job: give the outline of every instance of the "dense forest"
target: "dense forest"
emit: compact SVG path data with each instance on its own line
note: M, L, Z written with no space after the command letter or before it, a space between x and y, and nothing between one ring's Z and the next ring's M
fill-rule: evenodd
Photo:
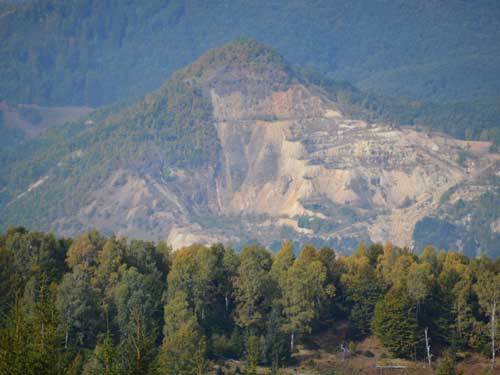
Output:
M364 89L392 96L405 96L420 100L455 101L473 100L500 95L499 3L495 0L481 0L466 2L460 0L413 2L404 0L384 1L345 0L285 1L243 1L211 0L127 2L114 0L25 0L0 11L0 70L3 78L0 84L0 98L15 102L55 105L74 104L97 106L145 94L156 88L176 70L189 63L206 50L243 36L253 37L275 48L294 64L310 67L352 82Z
M455 252L439 251L428 245L421 255L389 244L360 245L354 254L347 256L328 248L317 249L311 245L296 249L286 240L276 255L257 244L246 245L239 253L220 244L210 246L194 245L173 252L166 244L103 236L95 230L73 239L58 238L54 235L28 231L20 227L11 227L0 238L0 374L182 374L233 373L256 374L257 366L266 366L269 374L279 374L280 368L292 362L297 346L307 343L311 336L347 321L347 351L355 351L355 342L374 334L393 356L415 360L426 359L428 345L438 374L455 374L454 364L460 352L477 352L493 365L499 337L500 260L494 261L486 257L471 259ZM223 372L222 365L232 359L241 366L234 372Z

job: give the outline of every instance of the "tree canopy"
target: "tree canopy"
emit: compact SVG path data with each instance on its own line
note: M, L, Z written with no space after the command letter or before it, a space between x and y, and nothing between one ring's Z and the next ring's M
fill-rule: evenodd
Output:
M166 244L107 237L93 230L75 239L58 238L51 234L32 233L22 228L12 228L0 236L0 285L4 302L0 323L0 372L11 375L30 374L206 374L213 364L230 358L241 360L247 373L254 373L258 365L268 366L274 371L290 362L297 347L308 342L313 335L347 323L344 339L356 341L374 334L393 355L414 360L426 356L425 331L433 355L443 355L437 366L438 373L455 369L455 353L459 350L475 351L488 357L494 367L499 339L499 319L500 262L485 257L470 259L459 253L438 251L428 245L421 256L389 244L362 245L350 256L338 255L331 249L308 245L295 252L292 243L285 241L277 255L257 244L247 245L239 253L218 243L210 246L195 245L172 252Z

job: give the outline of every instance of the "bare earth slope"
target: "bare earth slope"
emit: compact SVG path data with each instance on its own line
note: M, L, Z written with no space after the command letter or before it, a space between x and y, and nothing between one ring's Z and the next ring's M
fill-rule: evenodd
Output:
M131 150L128 157L141 160L140 164L124 162L109 169L100 182L85 194L85 199L45 225L66 235L94 227L110 232L149 239L166 239L176 248L195 242L225 241L234 245L254 239L270 245L284 237L293 237L300 241L327 244L349 250L360 240L391 241L403 246L413 245L415 225L424 218L448 216L448 220L461 222L465 229L468 224L460 217L449 217L449 210L458 200L473 201L490 192L496 193L500 155L489 152L489 143L456 140L443 135L419 132L412 128L362 120L351 115L343 102L320 87L309 84L290 72L284 63L273 55L263 60L260 55L254 58L245 43L209 53L174 77L177 82L191 85L207 104L208 112L204 126L216 135L214 152L208 161L194 166L176 165L163 160L162 143L154 143L138 157ZM8 202L10 210L39 189L48 185L56 172L54 168ZM159 94L145 99L145 110L163 105L161 90ZM464 242L456 241L448 246L477 253L480 244L465 249ZM495 233L500 227L492 216L490 232ZM75 150L71 160L77 160L87 150ZM192 122L183 119L184 127Z

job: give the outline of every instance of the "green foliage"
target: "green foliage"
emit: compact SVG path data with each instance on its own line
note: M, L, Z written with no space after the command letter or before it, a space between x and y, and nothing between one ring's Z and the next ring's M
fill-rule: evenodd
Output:
M357 346L354 342L350 341L348 345L348 349L351 354L351 355L355 356L357 353Z
M458 375L463 374L463 372L459 372L456 368L456 363L454 354L449 352L446 352L443 357L439 360L437 365L436 372L437 375Z
M270 272L272 264L272 258L270 253L264 248L258 245L250 245L242 249L240 256L240 263L233 281L236 304L236 323L242 327L253 329L262 329L267 318L271 307L271 302L274 289Z
M0 246L0 316L7 314L10 307L13 303L15 298L15 291L19 288L18 286L19 282L16 268L14 264L14 254L10 251Z
M116 320L121 333L125 336L132 336L139 328L145 331L145 335L153 335L158 332L159 328L156 324L158 311L160 311L160 303L163 286L161 280L156 278L154 274L141 274L133 267L126 269L121 269L120 281L114 289L114 303L116 310Z
M500 274L491 271L483 268L484 269L479 269L477 282L474 286L478 297L478 301L481 308L488 318L488 329L491 342L491 346L490 350L492 358L492 367L494 367L496 354L499 350L498 339L500 328L500 313L499 309L500 301Z
M56 272L23 254L34 265L29 272L13 260L16 256L11 249L22 249L22 239L34 239L31 232L18 228L0 236L1 288L16 287L10 304L4 308L7 315L0 317L0 373L10 375L33 374L104 375L208 374L212 369L212 363L233 359L244 361L246 373L255 374L257 365L267 366L273 374L293 360L293 343L299 340L313 350L311 335L321 332L347 316L349 340L361 338L371 333L365 322L372 320L371 329L393 356L412 359L424 357L424 329L427 328L433 353L441 349L475 351L489 357L498 346L499 322L498 300L500 263L485 257L471 259L454 252L437 254L434 248L428 246L420 257L391 245L360 245L356 253L348 257L336 255L331 249L305 246L296 259L291 242L285 242L276 257L259 245L248 245L239 255L219 244L208 247L196 245L171 253L165 244L104 237L94 230L74 240L55 239L46 243L43 252L32 250L33 258L45 253L51 254L62 245L70 267ZM456 374L454 358L450 353L438 361L437 373ZM372 358L371 351L357 352L357 341L349 341L349 352Z
M55 305L55 286L49 286L46 281L46 277L42 275L40 279L40 285L35 289L35 300L29 300L25 298L16 300L11 313L0 328L0 373L8 375L37 374L64 375L67 363L67 359L60 344L62 340L62 334L59 323L59 317Z
M366 89L397 96L451 100L494 96L499 94L498 68L499 54L497 46L499 9L496 2L486 0L471 5L453 1L445 7L438 3L426 4L401 2L367 3L363 1L320 1L309 3L280 1L276 3L235 1L215 1L207 5L204 1L174 2L152 1L147 4L122 2L114 0L84 2L73 0L62 3L56 0L21 2L1 23L0 36L3 43L0 52L2 80L0 96L10 101L45 104L81 104L100 105L141 95L157 87L171 74L207 49L244 35L253 37L273 45L293 63L317 68L343 79L354 80Z
M192 312L189 307L186 294L182 292L177 292L174 297L170 299L169 303L165 306L164 313L164 324L163 333L166 338L173 337L182 325L189 323L194 317Z
M173 257L171 271L168 276L168 300L173 299L180 291L185 297L189 307L193 310L202 326L208 329L226 329L228 324L230 299L229 292L231 288L231 278L235 271L236 264L233 263L233 254L220 245L206 247L199 245L195 245L177 251Z
M99 331L104 324L98 302L99 291L92 284L91 275L84 271L77 269L75 271L65 274L58 289L57 306L64 325L65 333L65 340L66 344L90 348L94 346Z
M398 289L392 289L385 297L376 304L372 324L373 330L375 334L381 341L394 355L406 358L415 358L423 339L416 320L416 307L413 303L403 291Z
M316 250L312 247L306 246L302 251L299 257L288 270L286 276L281 281L280 286L282 298L280 300L284 315L286 319L283 325L283 330L291 335L291 352L294 350L293 343L295 334L311 333L313 320L319 317L321 302L331 291L327 287L326 283L327 277L327 271L325 266L321 261Z
M202 375L206 373L207 362L205 356L206 347L205 340L200 334L193 319L186 323L182 324L174 335L166 338L162 346L160 356L160 364L159 373L167 375Z
M262 362L267 365L269 365L273 368L278 368L285 365L289 362L291 355L291 349L288 341L288 337L282 329L284 323L284 319L276 307L271 312L269 319L266 325L265 332L266 332L261 341Z
M107 375L117 375L121 374L123 370L118 359L119 354L117 348L114 346L110 332L108 331L102 343L97 345L94 350L91 358L87 362L83 371L83 375L98 375L102 374Z
M45 274L48 278L48 282L58 282L67 270L65 263L65 258L69 243L63 239L57 239L52 233L46 234L38 232L28 232L25 228L19 227L9 227L4 235L0 236L0 246L11 252L13 256L13 265L17 270L18 274L21 278L21 283L26 283L32 275L40 272Z
M349 322L348 335L353 339L359 339L365 337L371 332L370 327L370 323L366 316L372 316L376 303L384 294L386 287L379 275L370 263L372 259L362 255L351 258L345 262L346 272L342 274L341 281L341 289L345 297L349 312L348 318ZM369 253L373 256L374 250L370 247Z
M251 335L247 338L246 347L246 362L245 375L257 375L257 366L259 361L260 347L259 349L260 342L260 338L257 336Z
M210 351L212 355L218 358L233 358L238 356L234 355L231 340L223 335L217 334L213 334L211 343L210 347Z

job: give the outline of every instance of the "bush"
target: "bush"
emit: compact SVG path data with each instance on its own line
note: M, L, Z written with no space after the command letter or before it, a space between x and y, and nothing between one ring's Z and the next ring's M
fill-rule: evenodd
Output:
M316 368L316 364L314 360L313 359L309 359L306 363L306 366L311 369L312 369Z
M436 372L437 375L457 375L462 374L462 372L458 372L456 368L455 356L452 353L446 352L442 358L438 361Z
M352 342L349 342L348 347L349 352L350 352L353 356L357 354L357 346L354 342L350 341Z

